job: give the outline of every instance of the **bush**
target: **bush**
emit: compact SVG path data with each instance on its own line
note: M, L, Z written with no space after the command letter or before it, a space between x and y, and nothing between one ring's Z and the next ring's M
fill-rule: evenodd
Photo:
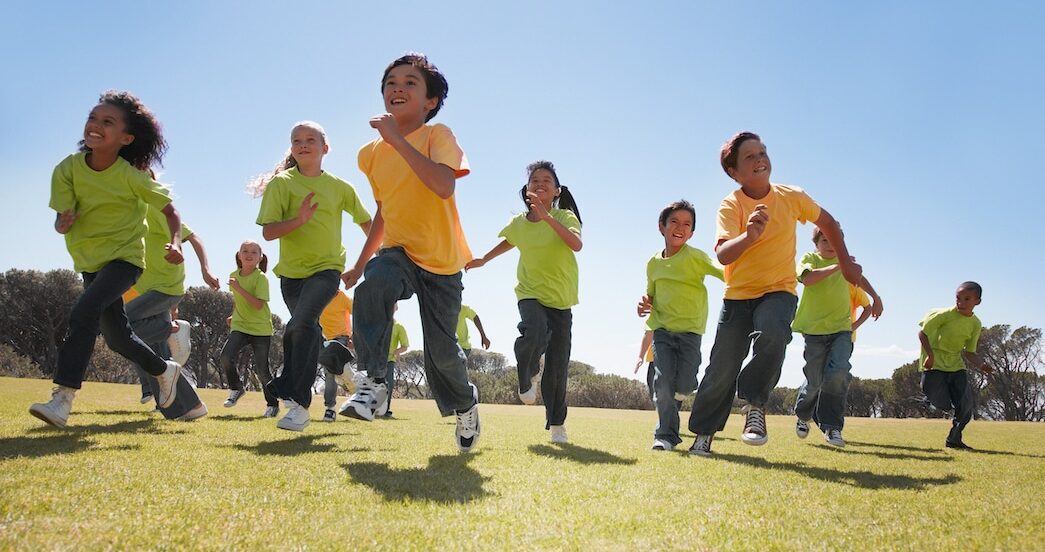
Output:
M19 354L10 346L6 344L0 343L0 376L4 376L24 378L42 378L46 377L41 368L27 357Z

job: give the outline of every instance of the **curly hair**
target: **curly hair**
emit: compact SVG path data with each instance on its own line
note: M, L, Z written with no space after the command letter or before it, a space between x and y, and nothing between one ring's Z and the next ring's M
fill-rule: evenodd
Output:
M424 77L426 85L427 99L438 98L436 106L427 114L425 122L431 121L441 109L448 95L448 83L445 77L434 64L430 62L424 54L415 52L410 52L393 61L385 70L381 80L380 91L384 93L384 84L391 70L398 66L409 65L417 68Z
M162 134L162 128L155 116L141 101L138 97L127 91L108 90L100 95L99 104L105 103L119 108L123 113L126 133L134 136L134 140L120 149L119 155L138 170L147 170L153 165L162 166L162 159L168 148L167 144ZM80 152L90 152L83 139L78 143Z

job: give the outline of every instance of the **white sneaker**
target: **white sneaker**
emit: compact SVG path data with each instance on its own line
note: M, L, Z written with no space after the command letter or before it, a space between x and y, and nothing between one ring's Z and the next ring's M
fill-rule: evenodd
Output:
M476 386L470 383L472 390L473 398L475 402L472 407L465 411L456 413L457 421L455 432L455 442L460 452L469 452L474 449L479 440L480 434L480 422L478 409L479 401L478 390Z
M674 450L675 446L669 442L661 439L655 439L651 448L651 450L658 451L670 451Z
M167 341L171 354L171 359L183 366L189 358L191 351L191 326L188 321L179 319L173 322L179 327L178 331L170 334Z
M768 441L768 437L765 419L765 415L763 409L749 404L744 407L744 412L746 415L745 425L741 437L742 442L749 445L758 446L764 445Z
M707 457L712 455L711 447L714 435L697 435L693 445L689 449L687 454Z
M284 403L287 409L285 416L277 422L277 428L293 431L302 431L308 425L310 420L308 410L294 401L289 399L285 399Z
M271 418L277 416L279 411L279 406L267 406L263 414L263 418Z
M845 448L845 442L843 438L840 430L836 429L828 429L824 434L825 441L830 445L839 448Z
M540 371L531 378L531 387L525 392L520 392L519 397L523 404L532 405L536 403L536 397L537 389L540 384L543 371Z
M551 434L551 442L556 443L568 443L568 437L564 425L554 425L550 426Z
M162 374L155 376L158 382L159 392L156 398L157 404L160 408L167 408L174 402L177 392L177 382L181 372L181 367L178 363L168 360L166 369Z
M340 414L365 421L373 421L375 414L379 409L383 410L387 408L387 386L383 383L378 384L364 372L357 372L353 379L356 386L356 392L340 407Z
M804 439L808 437L810 430L808 422L797 417L795 429L796 434L800 439Z
M200 404L177 419L177 420L182 421L192 421L204 417L208 414L208 410L205 404L201 400Z
M51 400L46 403L36 403L30 406L29 413L43 421L54 426L61 428L65 428L71 409L72 402L76 390L71 388L58 385L53 389Z

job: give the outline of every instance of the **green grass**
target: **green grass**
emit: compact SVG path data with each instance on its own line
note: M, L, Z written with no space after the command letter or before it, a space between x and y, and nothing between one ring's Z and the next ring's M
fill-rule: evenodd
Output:
M451 549L985 549L1024 550L1045 548L1045 424L974 421L966 431L966 441L980 451L952 451L941 448L949 425L943 420L847 420L845 450L829 449L815 429L805 442L795 438L791 417L769 417L770 444L756 449L739 442L740 417L734 416L715 442L713 459L689 457L684 452L692 437L675 453L650 452L654 413L574 408L568 418L570 445L549 444L541 407L482 405L483 434L477 453L461 456L452 444L453 418L440 418L432 402L397 400L393 406L396 418L368 423L340 418L333 424L320 423L322 400L312 403L313 423L302 433L284 432L259 415L265 406L260 393L250 393L233 409L223 409L224 390L200 390L211 416L192 423L166 421L139 404L136 386L88 383L78 395L66 430L52 429L26 413L30 403L49 399L49 381L0 378L5 400L0 405L0 550L75 549L430 549L439 546Z

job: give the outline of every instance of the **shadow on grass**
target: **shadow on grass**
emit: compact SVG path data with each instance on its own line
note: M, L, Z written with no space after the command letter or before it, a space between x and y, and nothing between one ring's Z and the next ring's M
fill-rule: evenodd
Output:
M827 450L843 454L872 456L883 459L898 460L929 461L953 461L953 456L941 455L932 456L928 455L901 453L878 451L863 451L837 448L826 444L814 444L813 447L823 450ZM933 451L938 453L942 451Z
M529 445L529 449L532 453L553 458L570 460L582 464L606 464L633 465L638 461L633 458L622 458L604 451L582 447L568 443L562 443L553 445Z
M331 433L324 434L312 434L302 435L291 439L261 442L256 445L232 445L231 448L266 456L296 456L301 454L333 451L339 449L335 443L320 443L319 440L332 437L340 437L347 434Z
M907 475L881 474L865 471L845 471L828 468L811 466L799 462L791 463L775 463L759 457L724 454L714 454L715 458L763 469L792 471L814 479L869 489L922 490L932 486L955 484L961 480L959 476L952 474L939 477L916 477Z
M869 443L846 440L846 445L852 447L869 447L918 452L939 453L941 450L937 448L917 447L906 446L875 443Z
M152 410L143 409L137 410L105 410L87 411L83 411L84 414L91 414L107 416L143 415L152 413Z
M399 501L405 499L444 503L464 504L492 495L481 487L489 479L468 465L475 454L456 454L431 457L426 468L395 469L386 464L367 462L346 464L342 466L354 481L369 487L381 495L387 501Z
M977 448L958 450L955 452L962 453L991 455L1014 456L1030 458L1039 458L1037 459L1045 458L1045 456L1007 451L1000 451Z
M68 426L63 429L46 426L31 429L23 436L0 439L0 461L21 457L40 457L59 454L66 454L79 452L96 447L96 442L88 437L101 433L154 433L155 419L147 419L121 422L114 424L93 424L77 426ZM113 447L98 447L98 450L138 450L139 445L120 445Z

